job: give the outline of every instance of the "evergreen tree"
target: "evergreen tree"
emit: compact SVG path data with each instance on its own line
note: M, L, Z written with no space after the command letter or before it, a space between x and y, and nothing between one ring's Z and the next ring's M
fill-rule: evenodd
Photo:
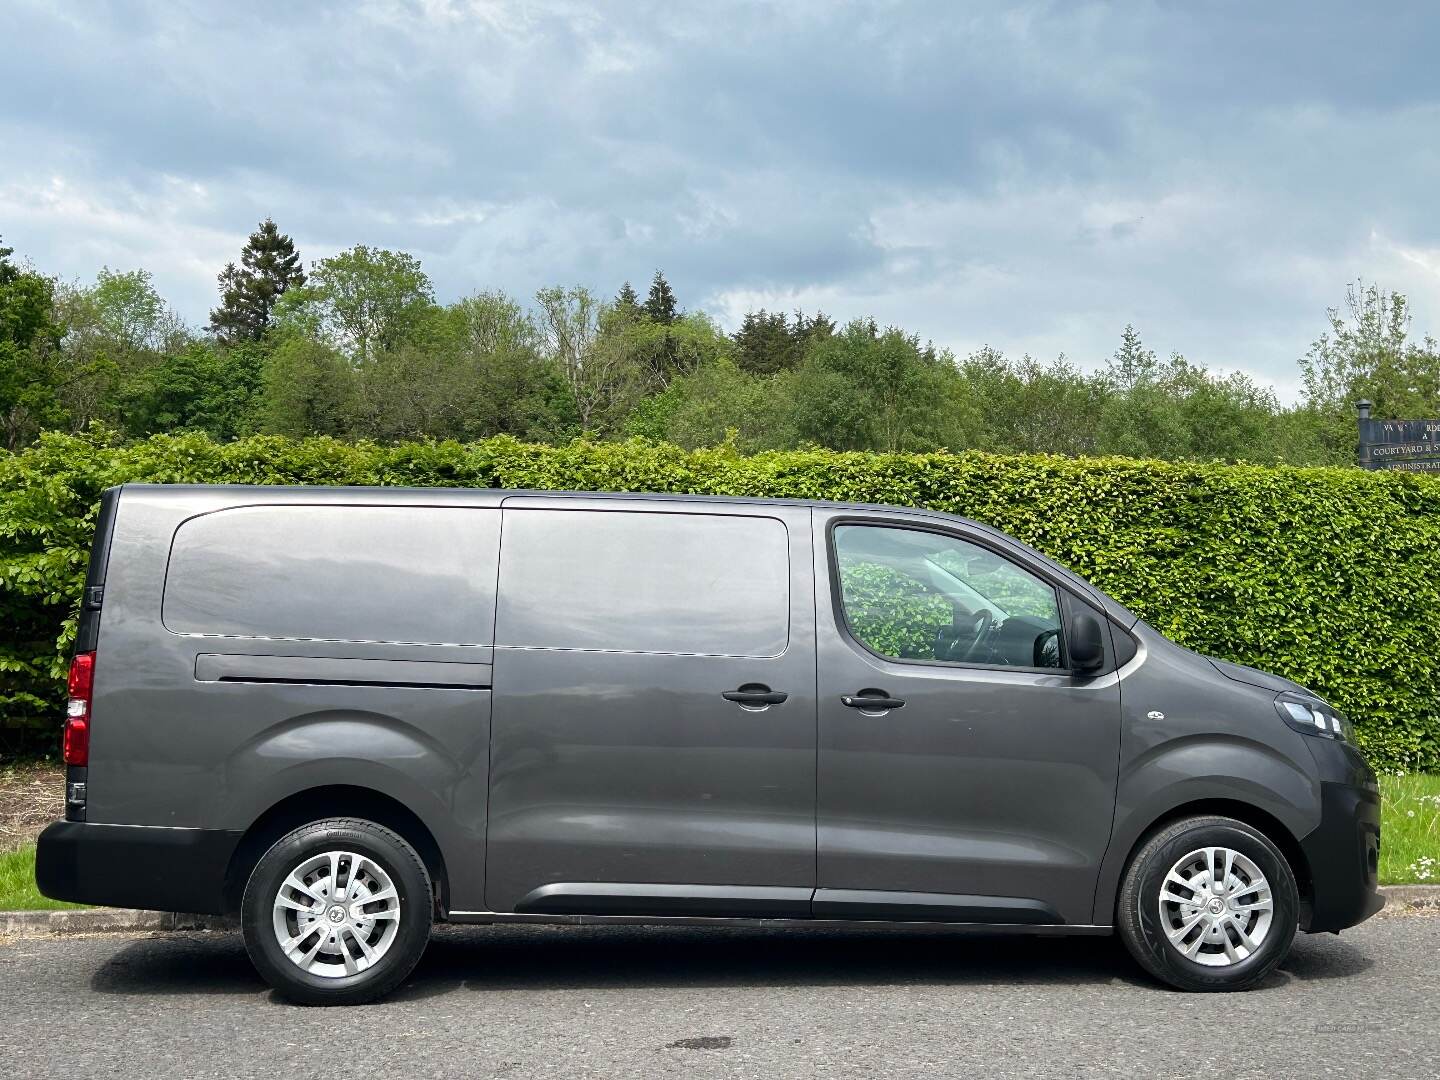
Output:
M662 271L657 269L654 276L647 298L643 306L643 311L653 322L664 325L672 325L677 317L677 299Z
M626 321L631 322L638 320L642 312L637 293L627 280L617 295L614 306L616 313Z
M741 328L732 336L736 346L736 364L741 370L756 374L769 374L795 368L803 357L803 341L793 333L786 315L782 312L769 313L763 309L745 314Z
M227 343L258 340L268 329L275 304L288 288L305 284L300 258L290 237L280 233L273 220L266 218L249 238L241 254L241 268L230 262L218 277L222 303L211 313L210 326L212 333Z
M835 334L837 327L836 322L822 312L818 312L812 317L806 317L802 311L797 309L792 327L792 334L803 348L808 347L811 342L827 339Z

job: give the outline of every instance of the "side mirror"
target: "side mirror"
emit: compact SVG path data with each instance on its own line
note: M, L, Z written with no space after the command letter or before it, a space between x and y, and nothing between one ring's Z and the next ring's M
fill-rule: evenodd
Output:
M1068 643L1069 659L1074 670L1081 673L1095 672L1103 666L1105 657L1102 628L1098 618L1082 610L1071 620L1070 635Z

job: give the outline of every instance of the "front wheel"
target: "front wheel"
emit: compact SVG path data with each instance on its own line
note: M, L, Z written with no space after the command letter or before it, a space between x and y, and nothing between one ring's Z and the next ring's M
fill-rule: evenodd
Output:
M242 903L242 930L249 955L260 974L283 995L303 1005L355 1004L373 1000L391 991L413 970L428 942L433 915L432 887L426 868L414 849L396 833L370 821L332 818L306 825L278 840L257 863L247 883Z
M1227 991L1248 989L1261 981L1287 955L1297 928L1299 902L1295 877L1283 853L1264 835L1238 820L1213 815L1180 820L1155 833L1136 853L1126 873L1117 902L1117 927L1130 953L1149 973L1172 986L1188 991Z

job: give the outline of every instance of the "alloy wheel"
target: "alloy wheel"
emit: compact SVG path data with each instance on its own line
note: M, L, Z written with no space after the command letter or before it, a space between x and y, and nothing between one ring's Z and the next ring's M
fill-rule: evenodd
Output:
M1255 862L1242 853L1227 847L1206 847L1192 851L1178 860L1166 875L1160 889L1158 903L1161 925L1171 946L1188 960L1211 967L1226 967L1238 964L1256 953L1269 935L1274 913L1274 897L1268 880Z
M382 960L397 937L401 915L398 891L386 870L372 858L350 851L327 851L306 858L291 870L279 888L273 902L273 931L283 953L300 969L312 975L335 978L359 974Z

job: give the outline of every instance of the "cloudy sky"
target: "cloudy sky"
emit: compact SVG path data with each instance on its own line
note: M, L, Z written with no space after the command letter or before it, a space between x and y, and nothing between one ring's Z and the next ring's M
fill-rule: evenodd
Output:
M706 309L729 327L749 308L822 309L841 319L868 314L964 352L983 343L1049 358L1062 351L1089 367L1114 350L1122 325L1133 321L1152 348L1259 375L1292 397L1296 360L1359 276L1410 295L1418 330L1440 330L1440 11L1431 4L1127 2L1123 4L847 3L828 1L573 4L548 0L369 0L349 4L6 1L0 11L6 90L0 97L0 236L39 268L67 279L144 266L184 317L200 325L213 301L215 276L261 217L272 215L311 261L357 243L405 249L422 258L442 300L497 286L521 296L548 282L583 283L607 293L662 266L686 307Z

